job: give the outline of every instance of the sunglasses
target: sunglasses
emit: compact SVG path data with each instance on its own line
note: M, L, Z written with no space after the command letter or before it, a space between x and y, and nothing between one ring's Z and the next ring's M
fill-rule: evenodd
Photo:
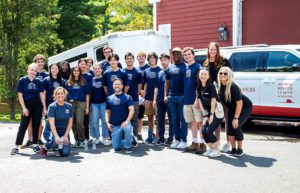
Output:
M229 74L225 72L221 72L218 74L226 76Z

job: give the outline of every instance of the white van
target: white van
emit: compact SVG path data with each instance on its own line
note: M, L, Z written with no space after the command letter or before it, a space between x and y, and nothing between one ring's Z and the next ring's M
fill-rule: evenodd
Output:
M221 54L229 60L234 72L234 78L242 88L243 93L251 99L254 105L252 116L252 118L260 118L273 120L292 121L300 122L300 45L280 45L276 46L260 45L255 46L248 46L221 48L220 50ZM206 51L200 49L196 54L196 60L202 64L206 57Z
M71 67L76 66L79 59L87 57L92 57L95 64L105 59L103 53L103 47L108 46L113 48L115 54L118 54L120 58L120 62L125 68L125 62L124 55L128 52L132 52L136 56L139 51L143 51L147 53L154 51L159 55L162 53L169 53L170 48L169 41L169 36L161 32L150 30L141 30L143 31L120 32L112 33L108 35L104 36L81 45L56 55L49 57L48 61L48 65L64 61L68 61L70 63Z

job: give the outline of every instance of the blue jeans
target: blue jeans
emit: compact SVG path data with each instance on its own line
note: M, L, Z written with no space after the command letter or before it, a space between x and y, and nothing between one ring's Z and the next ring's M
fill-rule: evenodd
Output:
M56 149L58 148L58 144L56 144L55 137L51 131L49 123L47 121L43 134L44 138L46 141L45 147L49 150L50 149ZM70 153L70 144L64 144L62 149L58 149L60 156L64 157L69 155ZM62 137L63 135L62 133L58 133L59 137ZM70 139L68 135L69 140L70 142Z
M102 132L102 136L103 138L107 138L109 137L108 130L106 124L106 120L105 116L106 110L106 104L105 102L103 103L92 103L91 106L91 110L90 121L91 125L90 129L90 133L93 138L98 138L100 137L99 126L99 117L101 120Z
M184 96L169 96L168 99L168 105L171 111L172 123L174 131L175 139L179 141L181 140L185 142L187 142L187 132L188 134L187 128L188 126L184 118L183 113L184 100Z
M131 127L133 126L129 122L125 128L121 128L121 125L113 127L113 131L111 135L112 135L112 146L115 150L119 150L123 148L131 148L132 143L133 139L132 138L132 134ZM124 138L123 140L123 136L124 134Z
M158 103L157 101L157 111L158 119L159 137L160 139L164 140L165 128L165 119L166 113L167 111L169 122L169 139L173 139L174 135L173 126L171 123L172 123L172 118L171 114L170 109L167 104L163 101L159 101Z

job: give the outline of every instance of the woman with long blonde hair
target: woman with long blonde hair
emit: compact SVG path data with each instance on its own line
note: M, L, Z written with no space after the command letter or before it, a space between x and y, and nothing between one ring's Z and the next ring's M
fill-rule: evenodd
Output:
M242 130L242 126L247 120L251 114L252 110L252 103L249 98L242 94L241 89L238 85L233 79L233 73L231 69L227 67L223 67L219 70L218 77L218 91L220 99L223 105L228 108L228 126L227 135L232 147L231 154L238 156L243 156L243 139L244 139Z

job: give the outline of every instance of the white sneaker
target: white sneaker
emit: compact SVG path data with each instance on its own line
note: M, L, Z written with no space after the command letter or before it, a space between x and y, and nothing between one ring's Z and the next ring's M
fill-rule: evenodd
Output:
M88 151L88 141L86 139L84 142L84 151Z
M170 148L177 148L177 146L181 143L177 140L174 140L172 144L171 143Z
M227 142L226 144L224 144L221 151L225 153L229 152L230 150L230 146Z
M108 146L112 144L111 140L109 140L105 138L102 140L103 145Z
M181 149L185 149L187 146L187 142L181 141L176 147L176 148Z
M214 149L209 149L201 155L205 156L208 156L213 150Z
M219 157L221 156L221 152L219 150L213 149L210 153L209 155L208 153L208 157L214 158Z
M96 140L98 139L93 139L92 144L92 149L95 150L96 150Z
M82 140L79 145L79 148L84 148L84 142Z

